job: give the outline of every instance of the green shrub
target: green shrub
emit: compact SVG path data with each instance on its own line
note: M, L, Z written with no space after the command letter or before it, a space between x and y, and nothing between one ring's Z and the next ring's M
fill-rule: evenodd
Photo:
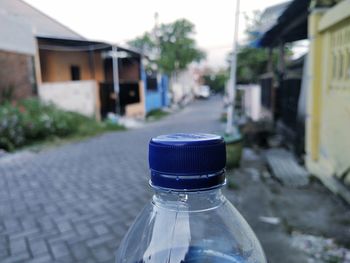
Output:
M25 141L25 130L23 126L23 117L17 107L13 107L10 103L6 103L0 107L0 147L9 150L13 150L17 146L22 145Z
M118 125L114 124L101 123L91 118L86 117L76 113L64 111L57 108L53 105L44 103L36 99L26 99L15 104L7 102L0 106L0 148L11 151L21 146L53 137L66 137L71 135L86 136L94 135L100 132L111 130L117 130L122 128Z
M23 114L25 118L25 126L27 133L27 137L31 139L38 139L48 136L53 135L62 136L66 136L77 131L78 127L77 118L81 115L70 112L64 111L57 109L54 105L50 104L45 104L36 99L29 99L21 102L19 107L23 107L25 110ZM82 116L83 118L87 118Z

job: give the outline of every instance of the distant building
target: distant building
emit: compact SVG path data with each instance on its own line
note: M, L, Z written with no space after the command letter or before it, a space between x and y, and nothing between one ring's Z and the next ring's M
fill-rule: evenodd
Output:
M196 93L198 93L201 85L201 72L195 67L190 65L187 69L177 72L176 76L172 77L171 90L172 98L172 102L176 104L186 104L195 98Z

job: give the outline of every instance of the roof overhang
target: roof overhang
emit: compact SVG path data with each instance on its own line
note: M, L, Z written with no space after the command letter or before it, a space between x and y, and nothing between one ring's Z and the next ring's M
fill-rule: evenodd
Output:
M267 31L263 34L259 41L259 47L272 47L276 46L280 43L285 43L292 42L300 40L307 39L308 18L309 12L310 0L293 0L280 16L275 24Z
M128 49L120 46L105 42L76 39L62 38L56 38L40 36L36 38L39 40L38 48L42 50L63 51L98 51L96 50L103 51L111 51L115 46L118 51L129 53L128 54L133 57L140 57L141 54L133 50Z

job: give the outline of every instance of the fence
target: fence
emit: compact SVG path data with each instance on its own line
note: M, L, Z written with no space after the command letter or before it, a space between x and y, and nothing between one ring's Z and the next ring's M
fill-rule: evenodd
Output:
M99 110L97 89L97 85L96 81L88 80L90 81L69 81L65 82L45 83L39 85L38 89L38 93L41 100L52 103L62 109L75 112L91 117L99 117Z

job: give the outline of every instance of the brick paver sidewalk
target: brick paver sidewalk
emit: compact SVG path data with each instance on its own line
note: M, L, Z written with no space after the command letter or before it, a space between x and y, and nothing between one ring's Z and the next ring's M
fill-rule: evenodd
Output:
M35 154L20 154L11 158L6 157L0 158L0 262L37 262L113 262L114 254L122 237L134 218L151 196L151 191L148 186L147 147L149 139L153 136L170 132L193 131L213 132L221 129L218 119L221 108L220 99L211 99L210 101L196 102L182 111L160 121L139 129L123 132L106 134L86 141L67 145Z

